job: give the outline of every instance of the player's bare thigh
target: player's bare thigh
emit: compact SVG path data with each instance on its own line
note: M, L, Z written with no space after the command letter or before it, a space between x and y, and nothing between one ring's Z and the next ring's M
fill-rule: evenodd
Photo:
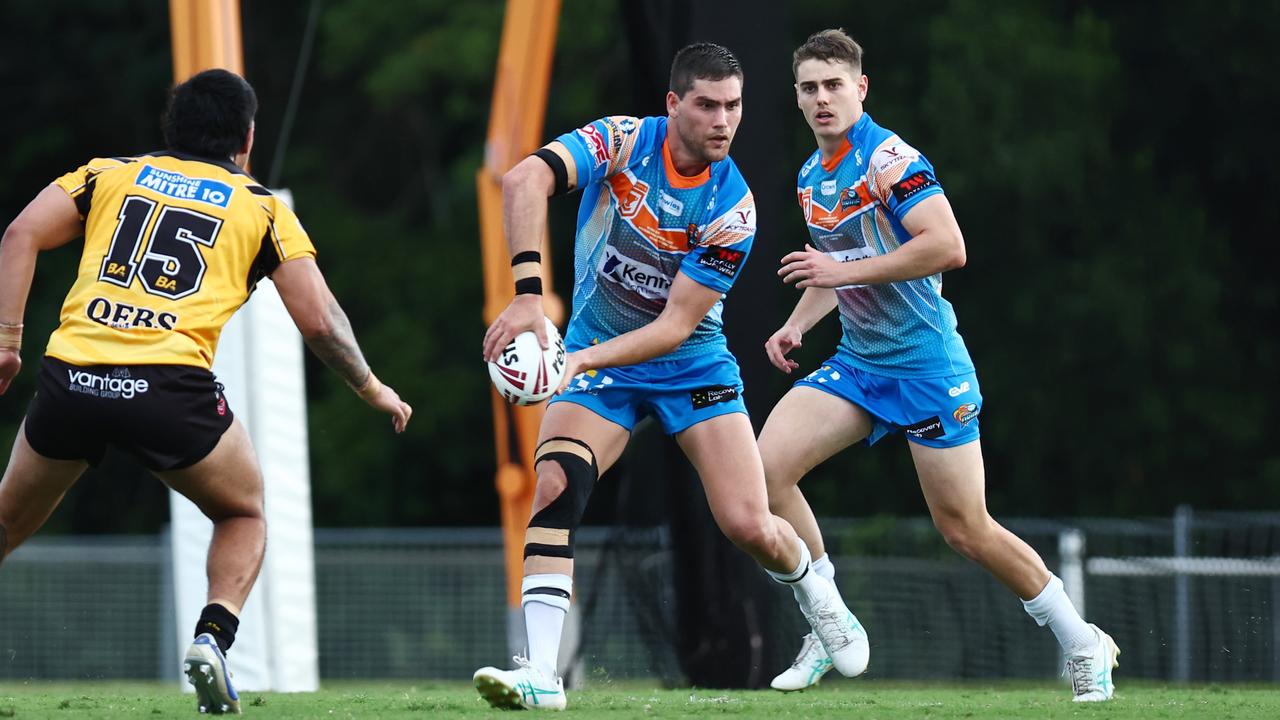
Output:
M754 439L754 432L747 414L735 412L720 415L698 423L679 433L675 438L699 474L712 511L723 529L725 521L736 518L744 522L751 518L762 520L769 515L763 468Z
M814 388L801 386L789 390L770 413L761 432L758 443L769 487L789 487L795 485L808 472L841 450L867 437L872 430L872 420L865 410L851 402Z
M24 426L20 424L9 461L0 484L0 527L4 537L0 539L0 559L23 542L43 524L69 489L88 467L86 462L79 460L56 460L39 455L27 443Z
M154 473L167 485L193 502L206 516L215 521L228 517L260 517L263 513L263 480L257 457L248 434L239 420L235 419L214 448L206 457L186 468Z
M924 497L935 520L975 520L985 518L987 514L985 499L985 473L980 441L976 440L959 446L947 448L935 448L912 442L908 442Z

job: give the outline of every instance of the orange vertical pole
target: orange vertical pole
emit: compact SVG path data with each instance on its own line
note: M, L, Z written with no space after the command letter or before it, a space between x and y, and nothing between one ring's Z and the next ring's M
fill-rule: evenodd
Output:
M243 75L243 58L239 0L170 0L172 51L175 82L180 82L205 69L223 68Z
M507 0L485 151L485 164L476 176L485 292L484 321L489 324L510 301L514 293L508 246L503 232L501 176L542 143L544 118L560 8L560 0ZM497 467L495 482L501 506L509 609L519 608L523 558L524 532L529 518L536 479L532 461L544 406L520 407L509 405L491 388ZM546 276L544 301L550 318L559 325L563 319L563 302L551 291L550 278ZM550 267L551 258L545 231L542 242L543 267Z

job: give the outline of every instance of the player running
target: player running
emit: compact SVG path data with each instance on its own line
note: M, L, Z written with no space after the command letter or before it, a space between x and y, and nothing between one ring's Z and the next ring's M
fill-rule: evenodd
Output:
M363 358L348 321L314 262L315 248L291 210L244 172L252 146L257 97L247 81L225 70L207 70L173 88L163 125L168 151L132 157L99 158L63 176L39 193L7 228L0 246L0 395L20 370L22 320L38 253L85 236L78 275L62 307L60 325L51 336L42 363L37 394L31 402L0 485L0 561L38 529L89 465L98 465L109 445L131 454L169 486L194 502L215 525L207 559L208 597L183 664L204 713L241 712L224 659L237 634L239 612L259 572L265 549L262 476L247 432L234 417L210 369L221 330L263 277L270 277L309 347L371 406L391 415L396 433L404 430L412 409L376 378Z
M564 709L567 700L556 668L562 627L572 592L574 534L596 479L618 459L639 416L651 412L676 439L700 475L713 515L725 535L759 562L777 580L789 585L838 669L851 676L862 671L868 653L865 635L828 581L809 571L809 553L788 523L769 513L763 472L743 400L738 366L721 332L721 297L729 290L746 260L757 227L753 197L728 152L742 114L742 72L736 57L723 47L701 42L682 49L673 60L666 117L607 117L560 137L521 162L504 177L504 218L516 282L516 297L487 330L483 357L493 361L516 334L533 329L545 345L539 248L550 196L582 189L576 242L574 308L566 339L569 353L563 393L553 399L543 419L536 456L537 486L526 539L522 605L528 633L528 658L516 657L516 669L481 668L473 677L478 690L494 707Z
M820 146L800 169L797 192L812 242L783 258L779 276L805 290L788 320L765 344L771 363L788 374L799 366L785 355L801 344L802 335L838 306L843 334L835 355L793 387L772 411L758 440L767 476L771 509L793 525L809 546L815 571L834 582L834 568L826 554L814 515L797 485L807 471L860 439L872 444L888 434L901 432L907 437L923 493L937 528L954 549L983 566L1018 596L1038 625L1048 625L1062 646L1076 701L1102 701L1113 696L1112 673L1119 651L1109 635L1082 620L1057 579L1031 547L998 524L987 512L978 423L983 398L951 305L941 296L941 273L965 264L963 237L931 164L916 150L862 111L869 83L862 71L862 48L841 30L825 30L810 37L793 55L797 101ZM821 643L808 636L793 666L772 680L776 690L798 690L816 684L832 665Z

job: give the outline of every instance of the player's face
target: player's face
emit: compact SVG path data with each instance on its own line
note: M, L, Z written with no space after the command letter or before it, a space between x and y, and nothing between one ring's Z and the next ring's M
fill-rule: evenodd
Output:
M797 68L795 85L798 105L817 137L835 136L843 137L862 114L862 104L866 96L868 85L867 76L855 72L850 63L815 59L810 59L802 62Z
M691 155L707 163L723 160L728 155L731 143L742 116L742 83L740 78L730 77L716 81L696 79L691 89L681 98L669 91L667 102L670 123L676 130L682 143Z

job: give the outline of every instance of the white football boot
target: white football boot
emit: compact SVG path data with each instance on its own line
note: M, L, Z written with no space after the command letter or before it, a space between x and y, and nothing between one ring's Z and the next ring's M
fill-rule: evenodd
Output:
M1114 688L1112 677L1114 668L1118 667L1118 657L1120 650L1111 637L1091 623L1090 626L1096 634L1096 641L1080 652L1067 657L1064 672L1071 680L1073 691L1073 702L1100 702L1113 698Z
M835 669L848 678L862 674L866 670L869 660L869 643L866 631L837 593L833 591L825 600L812 608L803 608L806 619L829 656Z
M804 636L801 650L790 667L774 678L771 683L771 688L784 692L800 691L817 685L823 676L833 668L833 662L816 636L811 632Z
M197 636L188 650L183 661L184 671L190 684L194 686L197 697L199 712L213 714L241 714L238 696L232 685L225 658L212 635L205 633Z
M481 668L474 673L473 682L478 692L492 707L511 710L522 709L564 710L567 702L561 677L551 678L536 668L524 657L518 655L513 657L517 669L507 671L492 667Z

